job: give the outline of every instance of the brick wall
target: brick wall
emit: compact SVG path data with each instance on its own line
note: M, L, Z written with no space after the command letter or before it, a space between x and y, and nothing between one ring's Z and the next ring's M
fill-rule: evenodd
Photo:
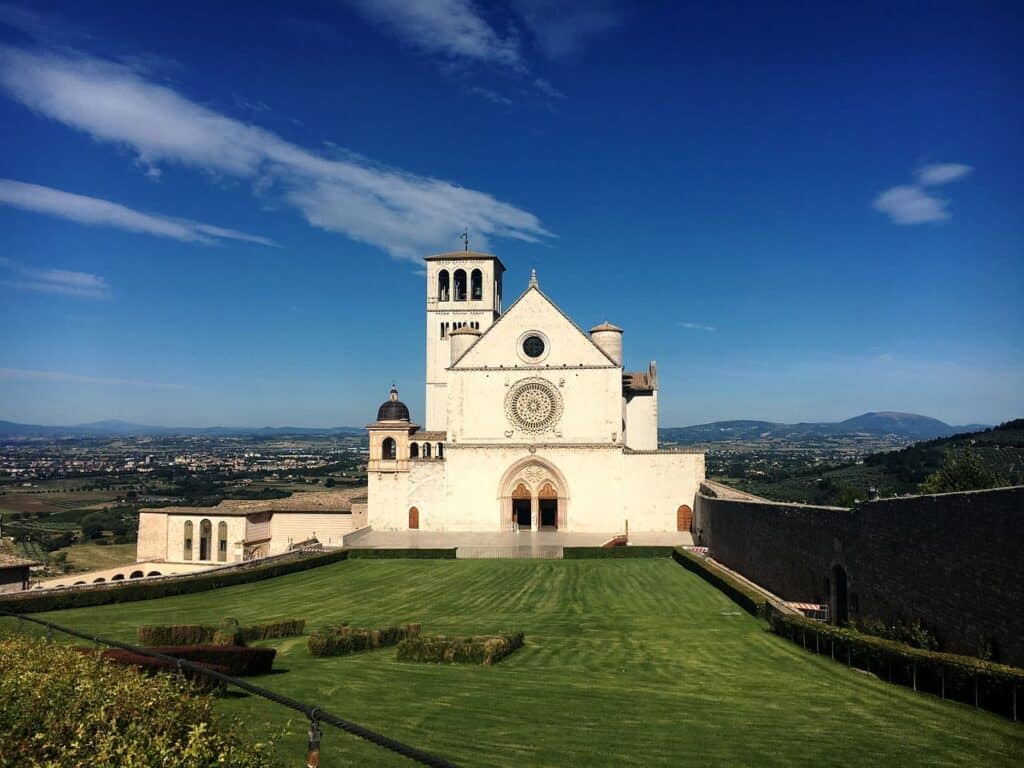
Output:
M1024 487L964 493L921 496L860 503L852 509L774 503L726 493L707 483L698 498L694 529L716 559L786 599L835 604L836 566L846 571L850 619L894 621L920 621L940 638L946 650L975 654L983 641L993 642L998 660L1024 667L1024 582L1020 579L1024 561Z

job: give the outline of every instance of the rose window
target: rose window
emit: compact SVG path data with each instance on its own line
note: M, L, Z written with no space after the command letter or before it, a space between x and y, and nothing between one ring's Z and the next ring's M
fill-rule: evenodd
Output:
M562 407L561 397L555 388L544 379L535 378L522 381L513 386L506 399L506 411L509 419L516 429L528 432L540 432L551 428L560 419Z

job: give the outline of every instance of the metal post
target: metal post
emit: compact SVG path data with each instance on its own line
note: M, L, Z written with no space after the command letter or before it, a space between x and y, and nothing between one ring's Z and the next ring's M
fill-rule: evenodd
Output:
M976 673L973 677L974 697L974 705L977 709L978 705L978 698L979 700L978 691L978 679Z
M834 648L834 638L830 638L830 654L831 658L834 662L835 659Z
M1016 722L1018 718L1017 717L1017 684L1018 683L1014 682L1012 688L1012 713L1013 721Z
M806 639L806 628L802 628L802 642L804 650L808 649L807 648Z
M320 764L320 749L322 734L319 724L316 718L316 714L318 710L315 708L310 714L310 725L308 733L308 745L307 768L319 768Z
M852 667L852 643L848 643L848 667Z
M912 661L912 669L913 689L916 693L917 689L917 676L916 671L917 673L916 661Z
M820 654L820 635L816 630L815 635L815 648L816 654Z
M944 666L940 668L940 688L941 698L945 700L945 670Z

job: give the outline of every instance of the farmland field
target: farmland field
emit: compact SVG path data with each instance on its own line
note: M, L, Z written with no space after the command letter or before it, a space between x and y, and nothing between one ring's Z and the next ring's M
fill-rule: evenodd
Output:
M138 624L211 623L230 615L245 623L294 616L308 619L307 628L342 621L367 628L420 621L425 633L468 634L520 629L526 633L526 647L494 667L424 665L396 662L392 648L339 658L314 659L307 652L305 637L268 642L278 649L277 672L253 681L464 765L637 765L845 765L1019 765L1024 749L1024 728L1004 718L888 684L804 650L772 634L723 595L669 559L650 560L480 561L348 561L266 581L187 596L42 614L57 623L132 641ZM281 749L282 764L299 764L303 756L306 725L300 717L253 696L232 695L219 701L222 711L242 715L256 740L287 730ZM324 728L323 765L406 765L405 760L331 728Z

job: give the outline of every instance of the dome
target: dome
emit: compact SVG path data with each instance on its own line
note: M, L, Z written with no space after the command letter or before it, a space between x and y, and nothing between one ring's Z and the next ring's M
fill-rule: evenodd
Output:
M390 392L389 400L384 402L378 410L377 421L404 421L408 422L410 419L410 414L407 406L398 399L398 393L397 388L393 387Z

